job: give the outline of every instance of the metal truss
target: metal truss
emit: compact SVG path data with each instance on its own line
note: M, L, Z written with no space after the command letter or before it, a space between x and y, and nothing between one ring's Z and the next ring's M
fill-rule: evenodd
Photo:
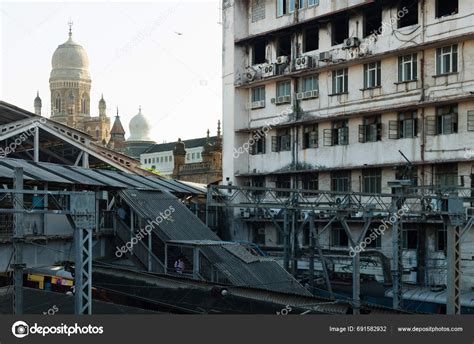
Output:
M445 220L449 228L448 241L448 314L460 314L460 242L474 224L474 215L467 210L473 210L474 196L474 189L461 187L439 187L433 186L409 187L403 186L394 187L394 193L390 194L385 193L375 194L356 192L339 192L319 190L312 190L214 185L209 186L206 209L212 207L254 209L254 213L269 218L284 238L284 267L290 272L290 255L293 262L291 272L296 274L296 261L294 243L297 233L310 221L310 243L309 250L311 259L309 268L310 278L314 277L314 252L316 247L323 267L323 271L329 293L332 293L325 257L320 248L319 237L336 221L340 222L349 238L350 246L355 249L364 239L368 229L374 218L392 218L392 232L393 252L392 263L393 309L403 309L403 286L402 282L403 268L402 256L403 250L402 245L403 221L413 219L426 220L430 219ZM360 256L357 252L352 260L353 284L353 304L354 314L360 314ZM357 239L353 237L348 221L353 216L364 219L363 231ZM314 228L314 219L318 216L325 219L327 224L317 234ZM283 218L283 229L277 222ZM295 218L297 213L305 215L301 217ZM302 221L297 230L297 221Z
M30 214L65 214L75 230L76 263L75 283L76 289L76 314L91 314L92 298L91 294L92 276L92 236L96 221L95 202L95 192L56 191L38 190L23 190L23 168L15 168L14 175L14 189L0 189L0 201L4 207L0 208L0 213L9 213L13 215L14 223L14 229L12 239L14 251L14 284L13 311L15 315L23 314L23 271L26 266L23 257L23 247L27 241L23 229L24 217ZM37 198L28 206L27 200L33 196Z

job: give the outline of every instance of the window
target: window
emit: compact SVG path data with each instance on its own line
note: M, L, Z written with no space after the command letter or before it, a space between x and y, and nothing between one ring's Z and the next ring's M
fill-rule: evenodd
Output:
M286 35L278 38L277 47L277 56L291 56L291 35Z
M436 233L436 250L439 251L445 251L447 248L447 231L444 229L438 229Z
M265 107L265 87L263 86L258 86L260 87L255 87L251 89L251 108L254 109L261 108Z
M404 15L399 16L398 24L398 28L400 28L418 24L418 0L402 0L398 8L399 13L404 13Z
M308 0L308 7L315 6L315 5L319 5L319 0Z
M398 82L405 82L410 81L417 80L417 54L409 54L411 55L400 56L398 59Z
M318 125L316 124L316 125L303 126L303 149L313 148L317 148L318 146Z
M257 41L253 46L253 50L252 48L253 54L252 58L253 64L253 65L257 64L261 64L266 62L266 41Z
M403 230L403 249L408 250L416 250L418 247L418 231L413 229L406 229L408 230Z
M368 169L362 171L362 188L364 193L381 193L381 170L379 169Z
M365 117L363 120L363 124L359 126L359 142L363 143L368 142L372 142L381 141L382 127L381 122L381 118L380 114L375 116Z
M374 229L369 229L366 233L366 234L363 241L365 241L367 249L368 248L381 248L381 236L377 234L378 233L372 230ZM371 239L366 241L365 240L369 238Z
M276 188L279 189L290 189L291 187L291 176L287 175L278 175L276 179ZM279 191L275 194L279 197L288 197L290 196L290 192L288 191Z
M263 136L261 131L257 131L259 132L253 132L251 137L254 143L251 146L251 152L249 152L253 155L261 154L265 154L265 136L264 134Z
M279 17L285 15L287 12L287 0L277 0L277 17Z
M436 67L437 75L440 75L452 73L456 73L458 70L458 46L456 45L449 46L436 49Z
M458 105L450 105L452 106L437 107L436 126L436 132L438 135L443 134L448 134L457 133L458 129L458 125L457 121L458 117Z
M379 61L377 62L370 63L368 64L364 64L364 88L366 89L371 88L380 87L381 83L381 62Z
M459 8L458 4L458 0L436 0L436 18L453 15L458 13L458 8Z
M332 93L334 94L338 94L347 93L348 91L348 70L349 69L346 68L342 69L336 70L332 72Z
M389 121L389 139L395 139L412 138L416 137L418 133L418 129L417 110L409 110L402 112L398 113L398 121Z
M276 86L276 104L281 104L290 103L291 101L291 81L285 81L281 82L278 82Z
M332 129L324 129L324 146L348 145L348 137L349 133L348 122L347 120L336 121L332 122Z
M375 5L373 5L365 10L364 11L364 19L363 34L365 38L373 34L378 34L380 28L382 24L382 7Z
M291 148L291 137L290 130L288 129L282 129L277 131L277 136L272 136L272 152L289 151Z
M301 89L304 94L306 99L306 95L310 96L310 93L313 94L311 92L316 91L318 91L319 87L318 82L318 75L311 75L313 76L304 77L301 82Z
M81 112L84 114L86 114L86 100L84 94L81 99Z
M305 30L303 36L303 52L305 53L311 51L318 50L319 48L319 31L318 27L313 27Z
M457 164L442 164L436 165L435 172L435 178L436 176L435 182L437 187L444 188L454 187L458 186L458 171Z
M348 192L350 188L350 171L336 171L331 173L331 191L340 192Z
M349 243L348 237L342 225L339 224L335 224L331 226L331 245L335 247L348 247Z
M253 177L251 181L251 185L252 187L261 188L265 187L265 177L261 176L257 176L259 177ZM254 190L252 192L254 196L263 195L265 191L261 190Z
M57 94L55 100L55 112L61 112L61 99L59 94Z
M316 173L312 173L310 174L304 174L302 177L302 189L307 190L315 191L318 190L319 186L318 181L318 174ZM315 194L313 193L303 193L304 196L311 196L311 195L315 196Z
M336 45L341 44L349 37L349 17L347 16L342 16L332 21L331 25L332 37L332 45Z
M252 235L253 243L260 245L265 245L265 224L256 222L252 223Z

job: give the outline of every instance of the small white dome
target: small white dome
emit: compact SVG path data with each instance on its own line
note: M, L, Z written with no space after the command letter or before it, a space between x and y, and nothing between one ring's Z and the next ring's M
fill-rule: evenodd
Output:
M51 79L83 79L90 80L89 65L89 60L85 49L79 44L73 41L70 33L69 39L64 43L58 46L52 57L52 64Z
M129 124L130 136L126 141L152 141L149 136L151 126L146 117L142 114L140 106L139 113L132 118Z

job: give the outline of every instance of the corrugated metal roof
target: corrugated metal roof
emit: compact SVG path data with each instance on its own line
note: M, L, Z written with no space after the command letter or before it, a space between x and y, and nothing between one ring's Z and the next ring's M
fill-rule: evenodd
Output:
M244 286L303 295L311 294L302 286L274 260L255 256L249 257L248 251L239 244L235 245L228 245L224 242L175 197L171 193L137 190L121 190L121 195L125 202L146 221L155 221L166 209L174 209L171 216L160 222L155 228L155 233L164 241L193 243L202 242L213 242L213 245L205 245L201 247L201 251L211 263L217 269L235 286ZM215 241L219 241L223 244L216 245Z
M171 143L155 144L154 144L147 149L142 153L146 154L150 153L161 152L172 151L174 148L177 142L169 142ZM186 140L181 141L185 144L185 148L193 148L200 147L205 145L207 141L207 137L201 137L203 138L198 138ZM209 137L210 143L213 144L215 143L217 136L211 136L213 137Z
M16 159L5 158L0 160L0 178L4 178L9 179L13 178L13 171L15 167L23 167L24 171L24 179L55 183L98 186L105 186L119 188L136 188L150 190L168 191L173 193L196 194L205 194L206 190L171 179L167 179L157 176L142 176L134 174L117 171L85 168L77 166L62 165L42 162L36 163L31 161Z
M430 289L421 287L416 288L408 288L403 290L403 298L407 300L426 302L440 304L446 304L447 296L447 290L437 291L431 291ZM460 297L461 305L467 307L474 307L474 291L468 291L466 292L462 292ZM393 297L393 292L389 288L384 295L387 297Z

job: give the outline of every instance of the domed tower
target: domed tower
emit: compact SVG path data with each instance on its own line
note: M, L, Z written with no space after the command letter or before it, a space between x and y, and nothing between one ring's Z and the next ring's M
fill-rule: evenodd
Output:
M142 114L141 107L139 107L139 113L130 120L129 125L130 135L127 140L126 145L126 154L136 159L139 159L140 155L153 144L156 143L149 137L151 126L149 122L146 117Z
M42 103L42 101L40 97L39 96L39 91L37 91L37 95L35 99L34 100L34 108L35 114L40 115L41 115Z
M72 21L69 24L69 37L66 42L58 46L52 57L52 69L49 80L50 84L51 98L51 118L61 123L78 128L79 129L85 118L90 117L90 99L91 79L89 69L89 60L86 52L84 48L72 39Z
M149 136L150 128L151 127L146 117L142 114L141 107L139 107L139 111L137 115L136 115L131 119L129 124L130 136L127 141L137 141L144 142L142 141L148 142L152 141Z

